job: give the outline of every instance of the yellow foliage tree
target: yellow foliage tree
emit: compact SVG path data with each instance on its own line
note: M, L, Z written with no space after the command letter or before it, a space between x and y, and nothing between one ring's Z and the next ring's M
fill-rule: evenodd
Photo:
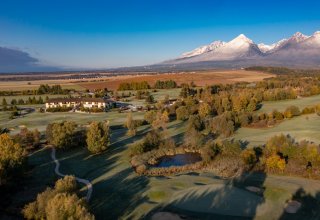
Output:
M269 157L268 157L266 161L266 165L268 170L272 171L276 171L278 170L282 172L283 172L286 166L286 161L279 156L277 155L273 155Z

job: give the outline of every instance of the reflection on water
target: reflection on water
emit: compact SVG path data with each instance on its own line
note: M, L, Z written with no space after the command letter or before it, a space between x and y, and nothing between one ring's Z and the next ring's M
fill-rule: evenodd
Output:
M185 165L194 163L202 160L202 159L199 153L187 153L183 154L179 154L171 156L164 156L158 159L159 163L154 166L155 167L162 167L179 166L183 166Z

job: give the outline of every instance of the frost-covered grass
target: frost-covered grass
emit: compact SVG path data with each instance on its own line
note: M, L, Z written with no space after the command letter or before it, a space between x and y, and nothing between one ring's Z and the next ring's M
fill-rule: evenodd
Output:
M274 101L263 102L262 104L262 108L257 112L271 112L276 109L277 110L282 112L283 111L288 107L293 105L297 106L301 109L308 106L313 106L319 104L320 104L320 95L317 95L313 96L295 99L290 100Z

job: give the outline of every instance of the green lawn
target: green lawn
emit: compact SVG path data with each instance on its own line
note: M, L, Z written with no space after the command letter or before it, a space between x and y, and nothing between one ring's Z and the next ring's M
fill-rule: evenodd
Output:
M263 102L262 104L262 108L257 112L271 112L276 109L277 110L282 112L283 111L288 107L294 105L298 106L301 110L302 109L307 106L311 106L315 105L320 104L320 95L314 95L316 96L312 96L303 98L294 99L290 100L274 101Z
M148 213L160 209L169 210L207 219L226 219L226 216L256 216L255 219L277 219L283 215L283 208L287 200L301 188L311 195L315 195L320 189L320 182L292 177L254 175L246 177L246 181L234 182L218 178L211 173L204 172L185 174L167 177L146 177L136 175L130 166L128 152L128 145L143 136L149 127L145 126L139 128L138 137L127 137L124 129L118 129L112 133L112 144L107 152L100 155L90 156L85 149L75 149L67 152L59 151L57 155L61 162L61 172L74 175L88 179L93 183L93 197L89 204L98 219L103 219L108 212L108 219L142 219ZM184 134L184 124L178 121L170 122L168 133L177 138ZM257 186L265 189L262 195L251 192L245 189L246 186ZM294 215L299 219L301 213ZM238 219L230 217L229 219ZM287 217L283 219L291 219Z
M109 120L111 126L116 125L123 125L126 120L127 113L118 113L116 110L108 112L91 114L87 113L77 113L69 112L61 113L63 112L55 113L43 113L35 112L28 114L23 117L10 120L9 118L10 112L0 112L0 127L6 127L12 129L14 133L18 131L20 126L26 126L30 129L34 129L36 128L40 131L45 131L47 124L55 122L60 122L66 120L71 120L83 125L88 123L92 121L100 121ZM144 114L143 112L136 112L132 114L134 119L142 119Z
M241 128L237 131L236 131L235 135L231 137L238 140L247 141L250 146L262 145L271 137L275 135L284 134L289 134L294 137L298 141L303 140L303 139L315 142L320 144L320 117L314 113L310 115L305 115L286 120L275 126L270 128L257 129L255 128Z

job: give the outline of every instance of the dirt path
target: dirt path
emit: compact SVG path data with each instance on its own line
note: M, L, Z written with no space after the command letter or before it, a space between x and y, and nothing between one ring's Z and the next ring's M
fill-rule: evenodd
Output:
M89 180L76 177L76 180L81 183L86 185L86 186L88 190L86 198L87 201L89 201L91 197L93 189L93 187L90 181ZM52 147L52 149L51 156L56 165L55 168L55 173L59 176L63 177L66 176L59 171L60 165L60 163L56 157L56 149Z

